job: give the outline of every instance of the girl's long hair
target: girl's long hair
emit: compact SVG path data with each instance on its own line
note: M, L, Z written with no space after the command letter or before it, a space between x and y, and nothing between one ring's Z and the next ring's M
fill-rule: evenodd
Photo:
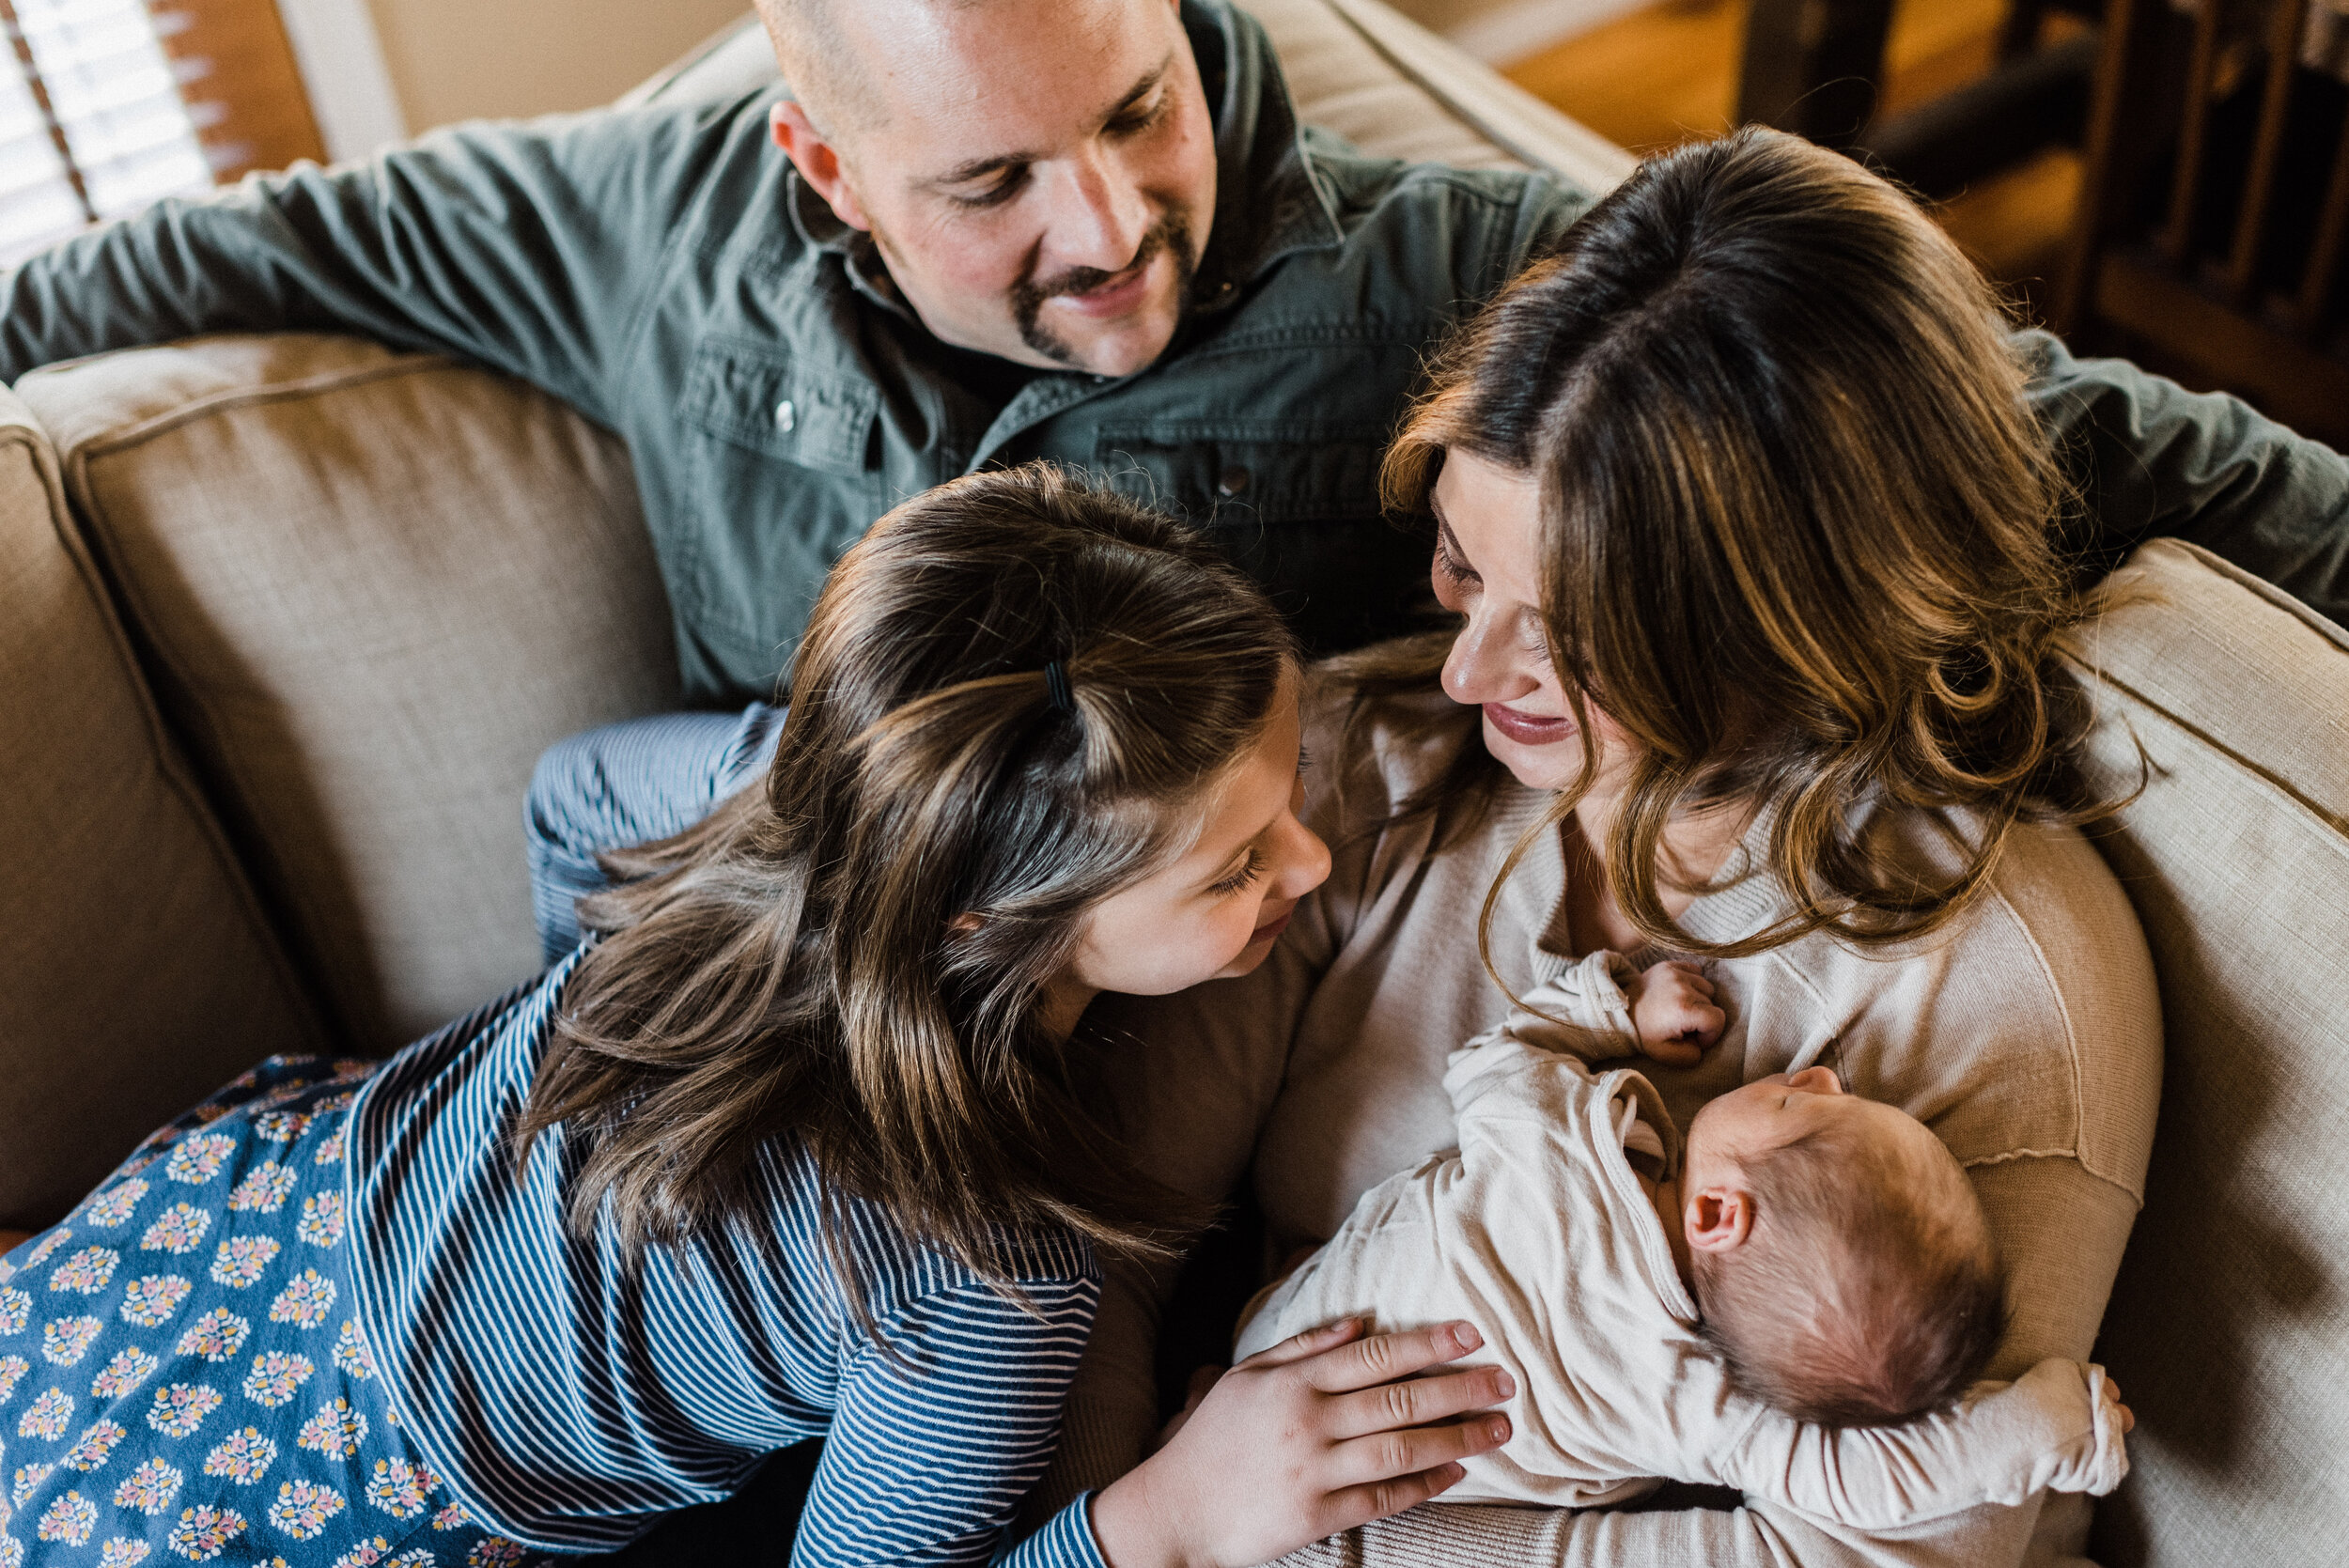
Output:
M991 1279L1004 1237L1064 1230L1113 1249L1155 1250L1200 1218L1172 1194L1143 1182L1084 1110L1063 1048L1038 1023L1039 1000L1077 950L1088 909L1188 847L1209 794L1262 734L1295 649L1264 596L1193 531L1039 465L961 479L899 506L843 557L824 587L795 660L780 745L766 779L680 836L606 858L622 884L582 904L586 924L602 935L569 985L525 1114L526 1138L560 1128L586 1151L570 1196L572 1223L586 1231L605 1209L630 1254L757 1218L756 1163L770 1140L799 1140L835 1200L867 1199ZM853 1295L842 1211L834 1208L826 1234Z
M1908 940L1944 924L1985 886L2015 825L2075 801L2067 764L2081 726L2080 701L2060 667L2059 637L2087 613L2054 541L2070 501L2052 449L2024 400L2025 378L1998 301L1961 253L1903 194L1844 158L1777 132L1750 129L1647 161L1468 324L1442 353L1386 463L1390 504L1422 513L1447 451L1465 451L1541 483L1543 613L1552 655L1583 736L1583 769L1547 818L1562 821L1597 777L1593 704L1621 726L1637 755L1603 858L1618 905L1649 939L1694 955L1750 955L1820 930L1871 947ZM1743 800L1771 808L1767 862L1789 908L1772 926L1730 942L1703 942L1678 927L1661 899L1659 849L1675 814ZM1931 815L1956 859L1953 875L1923 874L1862 826L1868 802ZM1357 661L1365 692L1432 681L1441 648L1428 643ZM1474 740L1445 789L1455 798L1478 784Z

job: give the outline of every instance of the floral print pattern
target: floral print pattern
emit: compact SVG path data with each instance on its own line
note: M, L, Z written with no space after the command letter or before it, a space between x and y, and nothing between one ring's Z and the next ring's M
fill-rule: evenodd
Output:
M35 1238L0 1265L0 1398L15 1484L0 1500L0 1568L157 1568L170 1562L218 1563L220 1568L506 1568L531 1555L470 1517L404 1437L344 1287L350 1213L342 1188L343 1125L365 1063L344 1064L340 1079L269 1063L151 1140L77 1210L70 1224Z
M306 1357L293 1353L272 1351L256 1357L253 1367L242 1386L247 1397L267 1408L275 1408L289 1402L299 1389L316 1372L315 1364Z
M84 1212L84 1218L91 1224L104 1228L117 1228L128 1223L140 1202L151 1188L147 1180L135 1178L104 1191L91 1202Z
M347 1457L356 1453L367 1432L367 1422L365 1415L352 1409L347 1399L337 1399L321 1406L303 1426L297 1440L299 1447L331 1456Z
M93 1399L112 1401L134 1392L161 1365L155 1357L132 1347L118 1351L92 1380L91 1392Z
M149 1515L162 1514L175 1500L184 1481L184 1474L157 1456L144 1461L117 1487L112 1499L116 1506L134 1510Z
M236 1146L235 1139L224 1133L204 1133L184 1138L172 1151L164 1165L164 1174L172 1181L199 1186L208 1183L218 1173Z
M86 1430L60 1462L66 1467L86 1473L101 1467L115 1449L127 1435L126 1429L113 1420L101 1418Z
M204 1505L184 1510L179 1523L170 1531L166 1542L172 1550L192 1561L207 1561L218 1558L247 1527L246 1519L235 1510Z
M211 1223L211 1214L181 1201L168 1209L147 1228L139 1243L141 1250L168 1251L174 1254L183 1254L194 1250L201 1243Z
M297 1234L303 1241L322 1249L331 1249L340 1241L343 1232L343 1214L341 1194L328 1191L304 1199L301 1218L296 1226Z
M93 1244L74 1253L53 1272L49 1283L50 1290L95 1295L108 1287L121 1254L111 1249Z
M43 1358L59 1366L71 1366L80 1361L103 1327L101 1320L86 1315L54 1320L44 1326L42 1350Z
M226 1478L240 1484L257 1483L278 1455L277 1444L249 1425L240 1432L233 1433L214 1448L204 1460L202 1467L204 1475Z
M213 1362L228 1360L241 1350L250 1332L250 1321L223 1307L211 1310L196 1319L179 1340L175 1352L182 1356L194 1355Z
M69 1491L52 1502L40 1516L37 1528L38 1539L76 1546L86 1544L97 1522L97 1504L75 1491Z
M258 1166L231 1190L226 1206L232 1211L272 1214L282 1208L296 1184L296 1172L291 1169L270 1162Z
M375 1370L371 1356L358 1332L355 1323L347 1320L343 1324L333 1352L334 1365L349 1375L363 1380L374 1377Z
M206 1385L175 1384L158 1390L146 1421L149 1426L168 1436L185 1438L196 1431L206 1417L222 1403L223 1396L218 1389Z
M150 1274L141 1279L132 1281L130 1289L122 1293L122 1322L137 1324L141 1328L159 1328L171 1321L171 1314L179 1310L179 1303L186 1300L194 1284L176 1274Z
M402 1459L378 1460L365 1492L368 1504L402 1520L423 1513L429 1494L438 1484L438 1479L430 1471Z
M343 1498L334 1490L304 1480L282 1483L277 1500L270 1504L267 1513L270 1523L297 1541L307 1540L323 1532L328 1522L347 1506Z
M20 1437L54 1439L62 1436L70 1421L75 1405L71 1396L54 1387L40 1395L27 1409L16 1427Z
M260 1278L267 1265L282 1250L282 1244L272 1237L257 1235L241 1235L221 1242L209 1273L213 1281L235 1288L248 1287Z

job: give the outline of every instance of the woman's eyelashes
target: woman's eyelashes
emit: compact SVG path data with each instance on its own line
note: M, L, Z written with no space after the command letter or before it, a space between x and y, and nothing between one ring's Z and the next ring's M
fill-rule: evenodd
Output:
M1264 859L1261 849L1252 845L1243 862L1230 875L1210 885L1209 893L1220 897L1232 895L1252 885L1262 873Z

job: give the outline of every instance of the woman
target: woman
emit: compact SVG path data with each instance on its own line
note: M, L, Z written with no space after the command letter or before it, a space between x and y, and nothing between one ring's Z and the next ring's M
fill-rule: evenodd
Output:
M1858 1091L1920 1115L1968 1166L2017 1287L1997 1376L2052 1354L2086 1358L2139 1201L2159 1078L2157 998L2140 934L2112 877L2058 808L2076 724L2058 639L2086 613L2051 542L2066 500L1993 299L1957 250L1899 194L1839 156L1758 130L1652 160L1482 312L1442 359L1389 459L1392 499L1436 523L1435 587L1459 629L1342 662L1308 699L1308 744L1323 758L1306 814L1336 858L1268 962L1248 977L1112 1013L1154 1047L1113 1063L1138 1159L1173 1186L1219 1197L1250 1169L1278 1251L1330 1234L1366 1188L1451 1144L1443 1058L1535 982L1594 949L1705 959L1728 1024L1719 1045L1653 1074L1681 1125L1715 1094L1826 1062ZM2084 1510L1978 1510L1930 1539L1843 1540L1764 1509L1588 1514L1433 1509L1361 1531L1347 1558L1458 1562L2021 1561L2030 1544L2077 1550ZM1123 1343L1129 1330L1105 1312L1099 1334Z
M589 910L602 935L524 991L381 1063L269 1063L160 1135L66 1220L0 1263L0 1568L30 1561L492 1564L621 1545L667 1512L730 1494L776 1449L827 1436L792 1553L801 1562L984 1561L1048 1456L1098 1288L1094 1252L1157 1254L1190 1223L1190 1205L1139 1177L1080 1108L1078 1017L1102 989L1170 990L1257 966L1328 857L1298 818L1298 676L1288 634L1261 595L1184 528L1032 469L967 479L899 508L847 556L824 591L795 669L790 714L767 781L684 836L634 854L638 878ZM1262 1559L1439 1489L1500 1436L1485 1421L1397 1432L1386 1380L1454 1358L1475 1340L1446 1329L1366 1342L1347 1330L1288 1345L1203 1426L1248 1442L1185 1441L1008 1552L1025 1565ZM1484 1372L1414 1384L1419 1421L1490 1405L1503 1390ZM1168 1500L1247 1489L1252 1505L1198 1514Z

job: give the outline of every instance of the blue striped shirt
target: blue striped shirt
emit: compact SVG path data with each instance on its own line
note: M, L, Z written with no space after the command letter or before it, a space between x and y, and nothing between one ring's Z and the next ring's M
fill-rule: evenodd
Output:
M730 1495L768 1453L815 1435L827 1440L792 1549L800 1566L983 1562L1048 1461L1097 1299L1099 1276L1089 1248L1071 1236L1010 1245L1009 1277L1026 1296L1024 1311L946 1254L912 1243L879 1206L849 1204L849 1248L885 1351L849 1312L817 1229L824 1195L814 1163L793 1143L770 1145L756 1166L763 1222L626 1265L608 1223L584 1239L567 1226L563 1203L580 1155L556 1130L516 1171L512 1139L577 953L529 990L452 1025L389 1062L353 1105L346 1156L357 1314L401 1417L463 1502L504 1533L544 1550L606 1550L627 1543L662 1513ZM1006 1557L1020 1568L1104 1568L1081 1498Z

